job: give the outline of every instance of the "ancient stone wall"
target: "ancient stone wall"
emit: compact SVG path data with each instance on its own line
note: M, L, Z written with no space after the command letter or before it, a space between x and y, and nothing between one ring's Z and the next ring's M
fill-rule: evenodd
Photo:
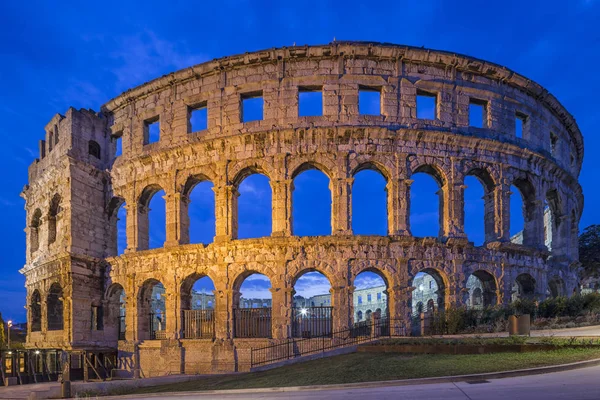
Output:
M439 307L471 305L467 283L471 275L480 279L485 306L509 302L515 294L543 299L548 293L571 294L576 289L577 229L584 198L577 180L583 159L583 139L572 116L543 87L501 66L451 53L382 44L336 42L328 45L274 49L211 61L167 75L126 92L104 105L101 113L70 109L65 116L56 115L46 127L46 140L40 143L40 158L29 169L29 184L22 193L27 202L27 264L22 270L27 279L29 318L40 313L41 330L29 332L29 346L93 348L119 348L146 375L173 372L223 371L248 368L250 348L290 337L293 282L306 271L320 271L330 280L334 329L343 329L356 321L353 305L354 279L362 271L374 271L384 279L390 317L409 321L415 276L422 271L436 280ZM308 169L319 169L329 177L332 196L331 235L316 237L294 236L292 195L294 177ZM388 236L353 236L351 202L354 175L363 169L374 169L386 179ZM255 172L268 176L272 191L272 236L256 239L238 239L238 187L242 180ZM234 329L241 282L255 272L270 278L272 297L270 338L237 338ZM439 237L413 238L410 223L410 190L413 174L423 172L432 175L440 187L440 230ZM182 317L192 282L203 276L209 276L215 285L214 339L184 339ZM188 196L196 183L209 180L215 185L216 237L211 245L189 244ZM475 247L464 234L464 181L466 176L477 176L485 190L485 244ZM166 240L162 248L149 250L148 206L151 198L162 189L166 196ZM165 323L163 340L153 340L147 318L150 290L160 282L165 288ZM521 245L510 241L510 185L516 186L523 197L525 221ZM64 325L62 330L47 330L47 299L55 282L62 290ZM322 93L322 116L298 116L299 93L307 90ZM248 97L263 97L263 119L244 123L243 101ZM127 250L117 256L117 212L121 206L127 210ZM358 94L364 90L379 93L380 114L363 115ZM434 98L435 106L431 118L419 118L418 96ZM552 214L552 252L544 242L544 203ZM192 132L191 112L206 108L207 128ZM473 103L483 110L482 127L470 127L469 112ZM125 318L120 319L121 298L125 298ZM158 123L158 140L150 134ZM517 137L516 125L522 124L521 137ZM120 140L123 155L115 155Z

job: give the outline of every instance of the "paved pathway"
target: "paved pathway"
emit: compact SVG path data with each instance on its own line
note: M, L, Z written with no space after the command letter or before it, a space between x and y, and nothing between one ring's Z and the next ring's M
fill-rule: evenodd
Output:
M549 400L567 399L572 400L600 400L600 366L582 369L539 375L511 378L499 379L478 383L468 383L464 382L407 386L393 386L374 388L356 389L308 390L284 392L245 392L233 394L202 393L190 393L154 395L125 396L126 399L150 399L154 400L169 399L279 399L309 400L322 399L347 400L381 399L456 400L504 400L508 399L517 400L534 400L538 399ZM119 397L109 397L105 399L119 399Z

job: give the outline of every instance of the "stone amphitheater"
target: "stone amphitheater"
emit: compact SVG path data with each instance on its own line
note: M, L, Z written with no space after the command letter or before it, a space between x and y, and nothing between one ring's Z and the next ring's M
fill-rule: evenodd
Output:
M509 303L513 298L569 295L577 291L577 229L583 206L583 195L578 180L583 158L583 137L573 117L545 88L505 67L456 53L382 43L336 42L325 45L276 48L217 59L166 75L123 93L102 106L100 112L72 109L54 116L45 127L46 139L40 141L40 157L29 167L29 182L23 190L27 214L27 261L21 272L26 276L29 349L56 349L95 355L114 354L119 368L139 376L248 370L250 349L290 338L294 281L308 271L320 271L331 283L332 324L335 330L353 325L354 279L362 271L372 271L383 278L390 317L409 320L412 310L413 279L421 272L430 275L437 285L435 307L469 305L467 281L472 275L479 279L484 306ZM331 193L331 235L300 237L294 235L292 194L297 174L315 168L329 177ZM352 178L363 169L377 170L387 181L387 236L352 235ZM266 238L238 239L238 187L246 177L258 173L268 176L272 192L272 234ZM261 337L244 337L236 329L235 317L240 305L240 285L255 272L266 275L271 282L270 327ZM438 237L412 237L410 222L411 177L417 173L430 174L438 184L440 228ZM190 244L188 207L190 191L203 180L214 183L216 234L212 244ZM191 286L201 277L209 277L215 286L211 337L186 335L184 312L191 309ZM485 188L485 244L476 247L464 233L464 179L474 175ZM149 249L148 203L162 189L166 196L166 240L162 248ZM524 229L517 243L510 236L510 186L516 187L523 200ZM299 116L299 99L304 91L322 95L322 115ZM149 318L154 286L163 286L165 310L158 333ZM376 93L380 103L378 115L364 115L359 104L360 92ZM127 247L123 255L117 253L117 212L125 206ZM244 123L244 100L262 99L262 119ZM196 110L206 111L206 127L195 132L189 119ZM432 116L420 117L419 98L434 100ZM482 113L482 126L469 126L472 109ZM151 129L159 127L159 139L151 140Z

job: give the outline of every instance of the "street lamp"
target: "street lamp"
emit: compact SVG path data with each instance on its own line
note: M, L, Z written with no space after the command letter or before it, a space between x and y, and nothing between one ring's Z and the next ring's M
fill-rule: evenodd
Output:
M8 320L10 321L7 321L8 332L7 339L8 349L10 349L10 329L12 326L13 325L12 320Z

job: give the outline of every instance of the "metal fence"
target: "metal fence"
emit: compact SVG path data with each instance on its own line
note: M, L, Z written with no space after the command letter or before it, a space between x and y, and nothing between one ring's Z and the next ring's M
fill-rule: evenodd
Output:
M183 310L183 338L188 339L210 339L214 338L215 326L214 310L210 309L205 310Z
M271 313L271 308L265 308L244 308L234 309L233 318L234 316L234 338L270 338L272 334Z
M351 346L385 337L400 337L407 336L410 332L410 325L407 326L407 322L401 319L391 319L386 317L384 318L373 318L372 320L359 323L347 328L331 332L330 334L319 337L306 338L300 339L288 339L280 343L262 347L251 349L251 368L255 367L307 355L319 353L339 348Z
M332 318L333 314L333 307L321 306L317 306L313 307L292 307L292 337L310 338L314 337L331 336L333 329L333 322Z

